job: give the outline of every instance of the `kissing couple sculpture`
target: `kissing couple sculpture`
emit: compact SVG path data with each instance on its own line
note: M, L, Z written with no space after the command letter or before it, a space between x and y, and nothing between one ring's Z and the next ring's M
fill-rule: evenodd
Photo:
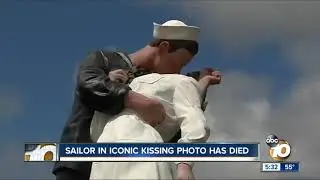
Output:
M95 112L91 126L91 135L94 142L101 143L164 143L169 142L174 135L181 129L181 137L177 143L205 143L209 136L210 131L207 125L203 110L205 107L205 97L207 90L210 85L219 84L221 80L220 72L205 69L197 73L195 72L187 76L173 73L167 74L153 73L137 77L129 84L132 91L157 100L163 104L165 110L164 114L166 119L160 124L154 127L144 121L142 117L137 112L132 109L127 108L117 115L111 116L98 111ZM91 179L186 179L195 179L192 170L193 162L95 162L92 164ZM108 73L110 80L120 82L127 82L129 78L126 71L121 69L117 69ZM169 69L172 64L167 64Z
M187 143L204 143L208 139L210 131L208 127L204 115L205 103L205 95L210 85L220 84L221 78L220 72L207 69L186 75L180 73L183 67L187 65L198 52L198 36L200 29L194 26L188 26L179 20L170 20L163 24L154 23L153 40L145 47L131 54L120 52L97 51L91 54L79 68L75 102L72 114L65 127L61 139L61 143L86 143L90 142L101 143L166 143L170 142ZM194 162L95 162L91 163L87 162L56 162L53 173L57 176L57 180L78 179L86 180L91 179L195 179L192 170Z

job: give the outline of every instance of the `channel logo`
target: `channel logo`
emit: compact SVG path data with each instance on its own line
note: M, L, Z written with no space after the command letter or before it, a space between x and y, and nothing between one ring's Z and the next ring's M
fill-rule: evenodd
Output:
M287 140L279 139L276 135L272 134L269 134L271 135L268 135L265 141L266 141L266 143L269 147L269 155L273 160L278 161L284 161L288 159L291 153L291 147Z
M40 144L25 144L24 157L24 161L56 161L56 153L57 155L56 144L54 143L42 143Z

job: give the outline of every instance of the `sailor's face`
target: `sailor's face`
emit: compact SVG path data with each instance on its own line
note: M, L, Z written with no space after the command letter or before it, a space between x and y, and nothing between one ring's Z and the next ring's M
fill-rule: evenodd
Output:
M160 55L158 63L159 63L158 66L161 71L166 72L175 73L179 73L183 67L187 65L191 60L193 58L193 54L191 53L187 50L183 48L176 49L175 51L170 51L170 46L168 42L165 41L160 44Z
M176 51L168 53L167 59L168 57L168 62L170 62L170 66L173 66L178 69L182 69L185 66L192 60L193 56L188 50L181 48L182 49L177 49Z

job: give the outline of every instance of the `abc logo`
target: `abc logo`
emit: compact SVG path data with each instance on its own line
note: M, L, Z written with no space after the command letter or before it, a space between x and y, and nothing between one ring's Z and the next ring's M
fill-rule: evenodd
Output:
M269 147L273 147L277 146L278 142L279 142L278 137L272 134L270 135L268 135L266 139L266 143Z
M269 156L273 159L277 161L283 161L285 160L290 156L291 152L291 147L287 141L286 140L282 140L278 139L276 135L270 134L272 135L267 136L266 140L266 144L270 147L269 150Z

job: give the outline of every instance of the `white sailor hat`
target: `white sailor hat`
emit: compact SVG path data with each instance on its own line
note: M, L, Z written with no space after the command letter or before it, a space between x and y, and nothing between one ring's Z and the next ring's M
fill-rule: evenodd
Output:
M154 27L153 33L153 37L156 39L176 40L186 40L197 41L200 32L200 28L198 27L193 26L189 26L182 22L183 21L175 20L170 20L162 24L153 23Z

